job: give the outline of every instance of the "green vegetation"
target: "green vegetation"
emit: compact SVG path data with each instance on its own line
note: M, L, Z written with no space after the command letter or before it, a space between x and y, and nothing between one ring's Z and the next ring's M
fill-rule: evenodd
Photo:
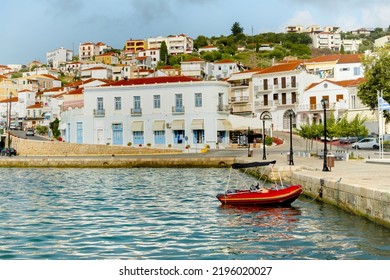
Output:
M358 96L361 100L363 104L374 110L377 108L378 102L377 96L379 92L383 91L383 97L386 101L390 102L390 47L385 47L377 51L377 55L373 56L365 56L363 62L363 66L365 69L365 81L359 85L358 90ZM387 122L390 121L390 116L389 112L385 111L384 116Z
M327 138L334 138L355 136L356 137L366 137L368 134L368 129L364 125L366 118L362 118L360 115L356 115L352 121L348 121L348 117L346 113L340 120L336 120L332 113L327 120ZM323 124L313 123L310 125L303 125L297 130L299 135L306 140L306 151L313 151L313 140L318 139L324 136L324 128Z
M48 131L48 127L47 126L43 126L37 125L36 127L35 125L35 130L37 134L42 135L47 135Z
M60 137L61 134L58 128L59 128L59 121L57 117L53 122L50 122L50 125L49 125L52 132L53 137L56 139L59 137Z

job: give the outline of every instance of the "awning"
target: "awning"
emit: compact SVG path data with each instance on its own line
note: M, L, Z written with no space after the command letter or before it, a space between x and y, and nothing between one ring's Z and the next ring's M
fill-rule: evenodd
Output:
M173 120L171 125L171 129L174 130L185 130L184 125L185 124L184 120Z
M144 131L144 122L142 121L136 121L132 122L132 128L131 126L132 131Z
M193 130L203 130L204 128L204 120L202 119L194 119L193 121L192 119L191 128Z
M152 126L152 130L155 131L161 131L165 130L165 121L163 120L158 120L154 121L154 122Z
M233 129L232 125L228 120L224 119L218 119L217 122L217 131L229 131Z

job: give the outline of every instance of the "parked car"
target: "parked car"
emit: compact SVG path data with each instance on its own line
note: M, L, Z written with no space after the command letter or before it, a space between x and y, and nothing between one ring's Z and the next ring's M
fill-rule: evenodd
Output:
M379 149L379 144L377 138L365 138L361 140L352 144L352 148L363 149Z
M352 136L348 136L350 137L341 137L340 139L340 143L343 144L349 144L357 142L359 140L358 137Z
M3 156L16 156L17 152L14 148L6 148L2 149L0 153L2 157Z
M34 136L35 134L35 133L34 129L28 129L26 132L26 136Z

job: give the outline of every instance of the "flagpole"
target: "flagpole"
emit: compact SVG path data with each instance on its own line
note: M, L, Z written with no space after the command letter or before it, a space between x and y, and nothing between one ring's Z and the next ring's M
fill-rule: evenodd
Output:
M383 148L382 141L382 129L383 113L381 103L382 103L380 98L382 98L382 90L381 90L379 95L379 91L377 92L378 98L378 115L379 137L378 142L379 140L379 158L382 159L383 159L383 152L382 146Z

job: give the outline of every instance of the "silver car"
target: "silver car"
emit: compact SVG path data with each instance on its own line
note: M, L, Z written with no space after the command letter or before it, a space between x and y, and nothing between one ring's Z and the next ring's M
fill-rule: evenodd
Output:
M26 136L34 136L35 134L34 129L28 129L26 132Z
M379 144L377 138L365 138L361 140L352 144L352 148L363 149L379 149Z

